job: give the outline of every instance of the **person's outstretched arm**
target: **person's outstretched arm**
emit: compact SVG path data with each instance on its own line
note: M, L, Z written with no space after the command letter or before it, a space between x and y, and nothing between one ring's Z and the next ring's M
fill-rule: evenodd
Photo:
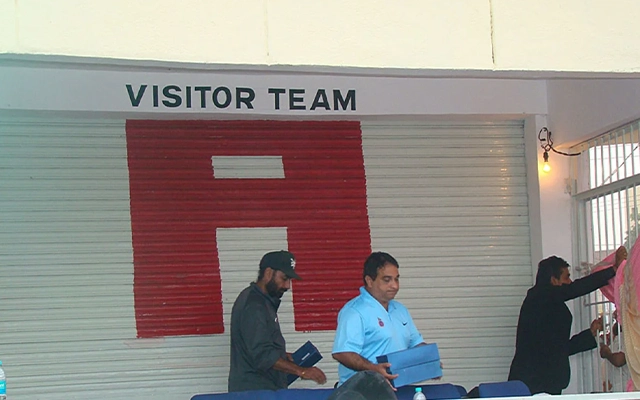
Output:
M616 256L614 264L610 267L576 280L569 285L555 286L550 289L552 295L556 300L565 301L579 297L587 294L607 284L610 279L614 277L620 264L627 258L627 252L623 245L616 252Z
M590 350L597 347L597 343L595 339L597 336L599 330L602 330L602 316L592 321L590 328L583 331L571 337L568 344L568 355L573 355L585 351Z

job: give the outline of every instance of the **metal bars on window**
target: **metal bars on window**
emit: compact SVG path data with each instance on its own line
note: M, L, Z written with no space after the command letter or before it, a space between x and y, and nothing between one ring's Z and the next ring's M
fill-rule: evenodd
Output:
M575 265L579 275L583 276L593 271L602 260L622 245L630 249L638 236L638 228L640 197L640 121L634 122L575 146L571 151L582 153L573 163L572 168L577 190L573 197L575 202L576 244L578 259ZM604 322L604 329L599 338L598 350L593 353L590 359L584 359L584 392L606 392L623 391L626 384L626 376L622 368L615 367L608 360L600 358L600 349L604 343L615 353L623 350L619 336L620 328L614 317L615 306L599 290L588 295L583 303L582 322L586 325L595 318L602 317Z
M581 152L582 154L579 158L578 185L577 189L578 193L584 192L590 189L596 189L633 176L640 174L640 143L639 139L640 121L636 121L573 147L571 152Z

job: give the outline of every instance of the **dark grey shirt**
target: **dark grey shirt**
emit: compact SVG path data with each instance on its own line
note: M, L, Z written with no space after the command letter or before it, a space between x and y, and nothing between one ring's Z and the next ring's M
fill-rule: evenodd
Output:
M267 295L258 288L254 282L241 292L233 305L231 319L231 338L230 367L228 386L228 392L269 389L274 390L287 388L287 374L272 368L276 361L280 358L287 360L285 341L281 332L277 315L277 310L280 304L280 300Z

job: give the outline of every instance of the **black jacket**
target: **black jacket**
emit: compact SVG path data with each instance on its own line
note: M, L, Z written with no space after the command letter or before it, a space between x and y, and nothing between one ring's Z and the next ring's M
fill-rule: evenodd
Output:
M277 315L277 310L280 304L280 300L269 296L262 291L253 283L241 292L233 305L231 319L231 337L230 368L228 384L228 392L255 390L275 390L287 388L287 374L272 368L276 361L280 358L287 360L286 343L281 332Z
M565 302L591 292L607 284L608 280L615 276L614 268L608 268L575 281L568 285L554 286L549 283L538 283L528 291L521 308L518 322L515 355L511 365L509 380L521 380L528 386L532 394L544 392L560 395L562 390L568 386L570 379L570 371L569 356L584 351L595 348L597 344L589 328L571 337L572 315Z

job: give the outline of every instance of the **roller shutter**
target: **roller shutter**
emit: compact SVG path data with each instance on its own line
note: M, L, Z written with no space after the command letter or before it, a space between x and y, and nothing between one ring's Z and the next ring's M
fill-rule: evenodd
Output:
M294 283L278 313L290 350L311 339L325 356L320 364L329 378L328 386L337 380L337 364L330 358L335 314L343 302L357 293L364 258L372 249L391 252L400 262L401 288L398 298L409 308L426 341L439 343L447 380L470 387L478 383L505 379L513 352L518 309L532 278L522 123L361 124L357 122L181 121L134 121L4 118L0 123L0 222L1 316L0 357L4 363L10 394L27 398L188 398L191 394L225 391L228 368L228 320L235 296L256 277L258 260L265 251L288 247L297 254L304 281ZM202 148L222 142L224 150L194 161ZM217 208L219 224L207 223ZM298 380L293 387L316 387Z

